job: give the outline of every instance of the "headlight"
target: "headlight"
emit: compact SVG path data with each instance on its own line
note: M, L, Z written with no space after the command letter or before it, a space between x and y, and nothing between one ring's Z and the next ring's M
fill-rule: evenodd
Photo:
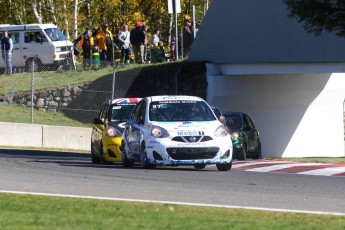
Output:
M55 50L57 52L61 52L61 47L56 47Z
M239 132L233 132L231 135L231 139L233 140L237 140L238 139L240 135Z
M117 129L111 126L107 126L107 130L106 135L110 137L113 137L122 136L121 132Z
M151 131L151 135L157 138L164 138L169 136L169 134L164 128L157 126L152 126Z
M222 125L218 127L215 132L214 135L218 137L223 137L228 135L227 129L226 129L224 125Z

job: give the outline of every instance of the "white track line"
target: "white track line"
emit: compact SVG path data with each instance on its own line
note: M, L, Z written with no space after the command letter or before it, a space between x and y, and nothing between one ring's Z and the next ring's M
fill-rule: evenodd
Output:
M300 174L315 175L327 176L331 176L335 174L344 173L345 171L345 167L330 167L328 168L318 169L306 171L300 172L296 174Z
M283 164L268 166L261 167L250 169L244 170L246 171L263 172L268 172L276 170L289 168L302 166L306 166L321 165L317 163L304 163L294 164L288 163L290 164Z
M326 215L345 216L345 213L331 212L313 211L301 210L283 209L265 208L255 207L243 206L221 205L212 204L194 203L183 202L161 201L150 200L132 199L115 198L107 197L84 196L74 195L56 194L42 193L24 192L18 191L14 191L0 190L0 193L20 194L25 195L31 195L48 196L61 197L72 198L93 199L100 200L123 201L132 202L153 203L170 204L179 205L209 207L225 208L234 209L242 209L262 211L283 212L294 213L317 214Z

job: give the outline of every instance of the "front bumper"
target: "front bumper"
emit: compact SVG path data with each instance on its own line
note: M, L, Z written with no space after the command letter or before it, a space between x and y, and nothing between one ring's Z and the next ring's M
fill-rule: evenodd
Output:
M151 136L146 140L147 145L146 150L148 160L151 164L162 165L182 165L205 164L223 164L230 163L232 159L232 143L229 136L222 138L217 138L217 139L204 142L190 143L179 142L173 141L169 138L155 138Z
M121 162L122 158L122 153L120 149L122 142L122 137L112 137L104 136L103 139L103 154L105 161L110 162Z

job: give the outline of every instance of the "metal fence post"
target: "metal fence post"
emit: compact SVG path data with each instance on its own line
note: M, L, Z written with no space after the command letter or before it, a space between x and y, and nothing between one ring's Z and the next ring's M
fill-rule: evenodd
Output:
M112 97L111 98L113 99L115 95L115 91L114 93L115 89L115 74L116 76L115 71L115 64L113 68L113 72L112 87Z
M36 57L32 59L31 65L32 69L30 70L32 70L31 81L31 110L30 119L30 123L33 124L33 117L34 113L33 115L34 103L34 77L35 63L35 59Z

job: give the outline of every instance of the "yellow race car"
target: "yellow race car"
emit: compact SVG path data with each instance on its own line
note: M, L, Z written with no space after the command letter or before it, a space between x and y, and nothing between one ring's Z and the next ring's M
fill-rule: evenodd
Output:
M122 158L122 152L121 148L122 140L122 134L125 124L130 117L132 110L141 99L142 98L120 98L116 99L113 99L104 104L101 109L97 118L94 119L92 132L91 137L91 157L92 163L110 163L121 162Z

